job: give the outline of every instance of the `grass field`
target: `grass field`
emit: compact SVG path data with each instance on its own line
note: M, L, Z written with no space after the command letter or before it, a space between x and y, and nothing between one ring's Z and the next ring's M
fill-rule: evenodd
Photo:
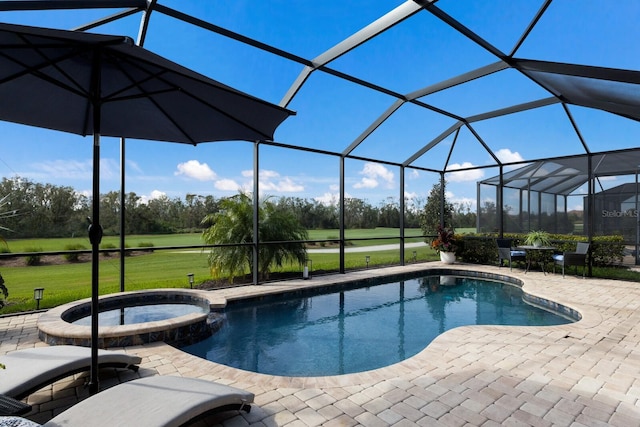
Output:
M133 290L166 287L188 287L187 274L194 273L197 284L211 279L207 259L208 252L196 249L184 250L157 250L161 247L194 246L203 244L200 234L180 234L176 235L148 235L127 237L126 244L132 248L139 247L141 243L153 243L154 252L136 252L131 256L125 258L125 290ZM44 297L40 304L43 309L90 296L91 278L91 264L86 256L84 262L26 267L26 261L18 266L9 266L6 261L0 261L0 271L9 290L8 306L0 310L0 314L34 309L33 288L45 287ZM87 238L78 237L59 239L36 239L7 241L12 253L24 253L35 247L44 252L63 251L66 245L80 244L89 249L90 245ZM366 268L365 256L370 255L370 267L400 263L398 250L350 253L345 254L346 269ZM120 260L118 256L106 257L102 254L100 262L100 294L115 293L120 290ZM351 242L351 247L357 247L395 243L399 242L397 229L376 229L372 230L347 230L347 238L372 239L384 237L384 240L365 240ZM312 263L312 273L322 271L338 271L340 256L336 253L310 253L309 258ZM313 230L310 234L311 241L338 238L339 230ZM415 248L417 260L437 259L436 253L427 247ZM302 272L302 265L284 266L283 272ZM105 237L102 243L110 243L117 247L119 243L119 237ZM413 249L405 251L406 262L413 262ZM420 230L407 230L405 235L417 235ZM420 237L406 241L423 241Z

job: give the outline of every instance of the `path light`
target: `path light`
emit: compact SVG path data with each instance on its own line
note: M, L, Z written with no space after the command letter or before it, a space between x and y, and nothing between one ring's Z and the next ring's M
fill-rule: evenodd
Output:
M312 266L312 260L308 259L306 259L305 262L305 264L303 268L303 279L306 280L311 278Z
M416 262L417 260L417 251L415 250L412 252L413 256L413 261Z
M369 266L370 261L370 257L368 254L365 258L366 264L367 269Z
M193 289L194 279L194 273L189 273L187 274L188 278L188 281L190 285L190 288Z
M35 288L34 291L34 298L36 301L37 305L36 310L39 310L40 301L43 297L44 288Z

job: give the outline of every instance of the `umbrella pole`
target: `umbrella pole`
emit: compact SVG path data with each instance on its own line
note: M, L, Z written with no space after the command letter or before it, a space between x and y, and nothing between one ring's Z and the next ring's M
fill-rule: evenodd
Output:
M92 223L89 227L89 237L92 247L91 309L91 359L89 389L90 394L95 394L99 391L98 360L99 332L98 328L99 324L99 248L103 232L100 222L100 144L101 122L101 52L99 48L93 55L91 79L91 102L93 109L93 172Z
M102 236L102 229L99 222L100 202L100 190L99 182L100 170L99 166L100 162L100 137L99 133L94 133L93 158L93 175L92 222L89 227L89 237L92 247L91 307L91 359L89 389L90 394L94 394L98 392L99 387L98 366L98 357L99 337L98 333L99 319L99 247Z

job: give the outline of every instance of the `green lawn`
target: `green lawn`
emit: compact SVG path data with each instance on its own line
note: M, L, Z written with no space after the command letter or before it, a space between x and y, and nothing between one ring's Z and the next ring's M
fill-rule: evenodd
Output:
M158 250L159 247L188 246L201 245L200 234L171 235L135 236L127 238L128 246L135 247L144 242L152 242L156 250L144 253L139 252L125 258L125 290L133 290L166 287L188 287L187 273L194 273L197 284L211 279L207 259L208 252L196 249L182 250ZM66 262L60 265L22 266L8 266L6 261L0 261L0 271L9 290L9 305L1 310L1 314L30 310L34 309L33 288L45 287L44 298L41 302L42 309L90 296L91 280L91 263L87 261L76 263ZM347 270L367 268L366 256L370 257L369 267L400 264L399 250L345 253L345 266ZM120 274L120 258L100 256L100 294L119 292ZM65 244L81 242L82 238L72 239L48 239L9 241L11 252L19 253L35 245L46 251L63 251ZM311 275L339 271L339 253L317 253L310 250ZM640 274L626 269L614 268L593 268L594 276L636 281L640 281ZM405 251L405 262L413 263L413 251L416 250L416 260L420 262L438 260L438 255L426 245L415 249L410 248ZM395 230L376 229L372 230L350 230L347 236L353 238L389 237ZM399 240L396 235L388 239L357 241L352 247L394 243ZM310 239L333 239L337 230L312 231ZM281 271L302 273L302 265L286 265ZM118 237L107 237L103 240L118 245ZM422 241L421 237L406 241ZM316 245L315 249L324 249Z
M127 237L126 244L129 248L139 247L141 243L152 243L156 250L148 253L138 253L125 259L125 290L132 290L165 287L188 287L187 274L194 273L197 284L211 279L207 259L207 252L196 249L184 250L157 250L162 247L203 245L200 233L169 235L140 235ZM0 311L6 313L34 309L33 288L45 287L44 297L40 305L42 309L90 296L91 278L91 262L65 263L60 265L20 266L8 266L0 260L0 271L9 290L9 305ZM90 250L90 245L86 237L48 239L8 240L8 247L12 253L28 252L32 247L47 252L62 251L69 244L81 244ZM369 267L400 263L398 250L365 253L346 253L345 264L347 269L366 268L365 256L370 255ZM100 293L105 294L120 291L120 258L102 256L100 263ZM397 243L399 234L398 229L376 229L372 230L347 230L348 238L371 238L384 237L389 239L360 241L354 242L353 246L379 245ZM337 271L339 267L339 254L310 253L312 273ZM338 237L338 230L312 230L310 239L331 239ZM416 248L417 260L436 259L436 253L427 247ZM101 243L119 246L119 238L115 236L106 236ZM283 271L302 272L302 265L283 266ZM406 262L413 262L413 250L406 250ZM415 235L420 230L408 230L405 235ZM414 238L406 241L422 241Z

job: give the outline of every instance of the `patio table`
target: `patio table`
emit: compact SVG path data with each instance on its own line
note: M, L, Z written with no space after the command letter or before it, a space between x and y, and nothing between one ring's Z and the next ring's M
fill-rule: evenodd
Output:
M545 256L545 251L549 251L552 252L558 248L551 246L540 246L526 245L516 246L516 250L524 250L526 254L527 264L525 271L525 275L529 271L532 259L532 255L534 254L538 264L539 264L544 275L547 275L544 266ZM549 254L549 259L551 259L551 254ZM540 254L539 256L536 254Z

